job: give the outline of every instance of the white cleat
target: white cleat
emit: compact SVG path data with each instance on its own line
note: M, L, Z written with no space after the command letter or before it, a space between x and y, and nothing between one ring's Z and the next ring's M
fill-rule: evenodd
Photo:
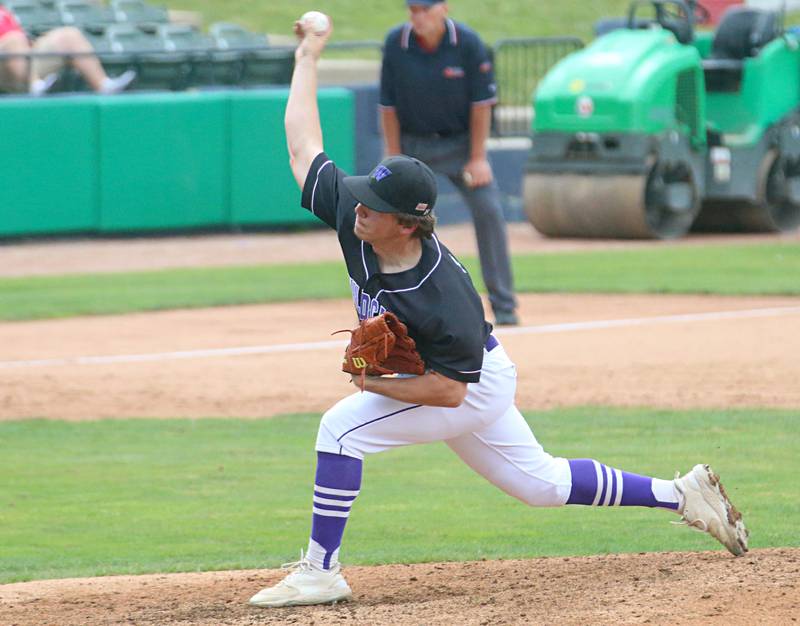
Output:
M698 464L684 476L675 478L674 485L683 497L683 506L681 523L711 535L719 541L735 556L740 556L748 551L748 540L749 532L745 526L741 515L728 498L719 478L708 465Z
M322 570L315 568L301 553L301 561L285 564L281 568L292 570L284 579L274 586L262 590L249 599L249 605L260 607L278 607L334 603L339 601L348 600L352 597L352 592L341 573L339 564L333 570Z

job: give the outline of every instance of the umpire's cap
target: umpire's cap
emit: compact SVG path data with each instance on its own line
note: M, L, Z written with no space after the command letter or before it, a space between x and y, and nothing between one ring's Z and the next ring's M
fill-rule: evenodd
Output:
M414 158L403 155L385 157L368 176L350 176L343 179L345 187L360 203L373 210L386 213L403 213L416 216L424 216L431 213L437 197L437 186L434 174L426 164Z

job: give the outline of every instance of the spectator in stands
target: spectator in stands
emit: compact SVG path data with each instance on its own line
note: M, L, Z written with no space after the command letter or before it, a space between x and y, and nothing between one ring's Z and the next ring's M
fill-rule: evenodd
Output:
M499 192L486 151L486 142L490 131L491 107L496 101L492 63L486 47L474 31L448 17L448 4L443 0L406 0L410 21L390 31L385 41L381 80L380 104L384 139L388 155L405 154L423 161L436 172L449 178L456 187L471 211L476 231L481 270L497 325L514 325L518 323L506 228Z
M133 70L127 71L115 78L108 77L99 60L94 56L84 54L93 51L93 47L80 30L73 27L59 27L49 31L31 42L12 13L0 3L0 53L24 55L31 52L44 52L68 55L73 54L80 54L68 60L94 91L107 94L117 93L127 88L137 75ZM33 95L42 95L54 85L65 62L65 58L56 56L33 59L29 67L29 59L24 56L6 58L0 64L0 90L19 92L26 91Z

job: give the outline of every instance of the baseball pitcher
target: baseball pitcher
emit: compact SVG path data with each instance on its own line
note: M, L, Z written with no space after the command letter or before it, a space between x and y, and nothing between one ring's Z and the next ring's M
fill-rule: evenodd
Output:
M300 39L284 122L293 173L302 190L302 206L336 231L343 253L356 312L362 323L383 315L404 325L396 339L389 338L384 323L355 334L346 356L356 390L324 413L316 440L317 464L313 498L311 534L306 552L281 582L254 595L249 604L264 607L327 603L349 599L352 593L340 570L339 555L344 528L360 491L363 457L400 446L442 441L476 472L507 493L532 506L586 505L651 507L675 514L686 524L712 535L736 556L747 551L747 531L739 513L729 501L715 473L706 465L697 465L682 478L663 480L621 471L594 460L556 458L544 451L515 405L516 369L484 317L482 304L466 269L434 233L435 179L426 164L402 154L386 158L367 176L346 176L325 153L316 100L317 62L333 27L318 33L307 20L294 26ZM421 374L373 375L369 372L399 371L367 360L389 356L395 343L405 343L420 355Z

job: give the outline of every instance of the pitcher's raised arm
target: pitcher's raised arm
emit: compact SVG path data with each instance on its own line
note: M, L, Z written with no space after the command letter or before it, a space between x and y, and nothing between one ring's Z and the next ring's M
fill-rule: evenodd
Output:
M302 189L311 164L316 156L323 150L323 142L317 102L317 62L332 31L332 23L322 32L317 31L312 20L307 19L296 22L294 28L300 41L295 53L295 65L285 115L285 127L291 168L295 178Z

